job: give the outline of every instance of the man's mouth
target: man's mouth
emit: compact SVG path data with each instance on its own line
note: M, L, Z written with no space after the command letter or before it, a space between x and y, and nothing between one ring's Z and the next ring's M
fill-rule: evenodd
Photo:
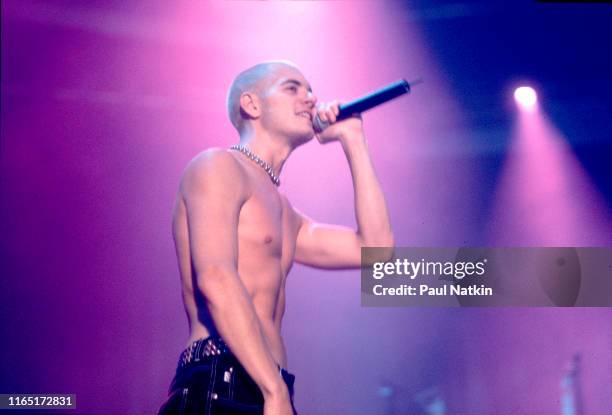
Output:
M306 118L312 121L312 114L308 111L303 111L296 114L299 116L301 116Z

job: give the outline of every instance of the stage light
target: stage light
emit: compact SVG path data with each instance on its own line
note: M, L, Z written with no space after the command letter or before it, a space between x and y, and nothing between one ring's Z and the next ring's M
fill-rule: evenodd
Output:
M516 89L514 93L514 98L518 105L526 109L530 109L534 108L537 101L537 95L534 89L530 87L526 86L521 86Z

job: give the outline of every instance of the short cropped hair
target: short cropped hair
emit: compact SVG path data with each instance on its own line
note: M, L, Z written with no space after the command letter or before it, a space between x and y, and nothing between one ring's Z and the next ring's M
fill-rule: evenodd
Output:
M298 68L294 64L288 61L280 60L263 62L249 68L240 73L233 81L229 89L227 99L227 107L229 118L233 126L241 133L244 126L244 121L247 117L241 109L240 100L241 95L245 92L252 92L261 97L265 89L264 80L279 67L283 66L287 67Z

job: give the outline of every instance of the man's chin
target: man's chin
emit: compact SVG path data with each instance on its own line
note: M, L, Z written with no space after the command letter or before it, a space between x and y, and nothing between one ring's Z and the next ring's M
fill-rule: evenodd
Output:
M312 140L315 136L314 130L310 129L310 131L294 135L292 141L295 147L299 146L308 142Z

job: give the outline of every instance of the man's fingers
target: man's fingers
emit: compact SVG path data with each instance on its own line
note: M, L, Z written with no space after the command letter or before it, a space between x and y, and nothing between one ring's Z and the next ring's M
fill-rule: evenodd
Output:
M317 109L317 115L320 120L325 123L335 123L340 112L339 107L339 102L335 99L334 101L327 103L319 105Z
M328 118L331 123L334 123L336 120L336 115L332 108L327 111Z
M339 114L339 102L336 100L335 99L332 103L331 108L336 118Z
M318 117L321 122L326 123L328 122L327 114L325 110L322 109L318 111Z

